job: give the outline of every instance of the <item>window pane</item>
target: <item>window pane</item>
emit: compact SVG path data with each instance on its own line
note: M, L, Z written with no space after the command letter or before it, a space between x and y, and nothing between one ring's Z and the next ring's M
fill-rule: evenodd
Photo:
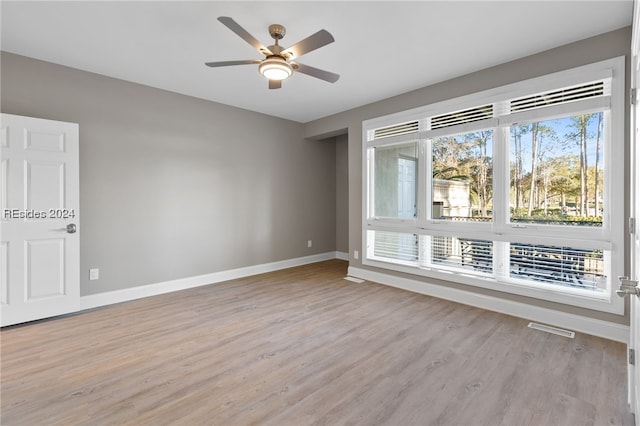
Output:
M606 289L606 277L604 273L604 259L602 250L581 249L527 244L510 243L510 277L514 278L530 280L567 287L575 287L595 291L601 291Z
M394 218L416 218L416 194L418 170L417 153L417 141L412 143L395 146L375 148L374 177L375 181L374 190L374 216Z
M492 217L492 152L493 130L483 131L434 139L432 143L433 158L432 163L433 184L432 189L432 218L441 219L463 221L490 222Z
M485 273L492 273L493 254L493 244L491 241L464 239L453 237L443 237L433 236L431 246L431 260L433 265L439 265L456 269L462 269Z
M603 152L606 143L603 128L603 112L590 114L511 126L510 142L510 171L511 175L510 194L510 213L511 222L588 226L602 226L604 181Z
M418 257L418 240L417 235L413 234L382 231L368 231L368 238L369 244L373 243L373 253L374 257L396 260L409 261L417 261Z

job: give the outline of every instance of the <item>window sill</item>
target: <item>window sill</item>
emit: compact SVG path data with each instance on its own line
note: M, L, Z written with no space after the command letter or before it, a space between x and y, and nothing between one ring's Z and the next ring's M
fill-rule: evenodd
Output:
M552 284L529 284L498 280L494 277L442 269L426 268L413 265L395 263L368 258L363 258L363 265L429 278L453 282L466 285L543 300L551 302L620 315L624 315L624 299L612 296L613 292L611 290L595 294L587 294L586 291L569 287L554 288Z

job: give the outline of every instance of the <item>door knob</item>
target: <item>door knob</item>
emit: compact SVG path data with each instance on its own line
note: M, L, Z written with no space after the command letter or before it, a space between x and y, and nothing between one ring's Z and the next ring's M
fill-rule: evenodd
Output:
M620 297L624 297L628 295L633 295L640 296L640 288L638 288L638 281L631 280L626 276L622 276L618 278L620 282L620 286L618 290L616 290L616 294Z
M622 288L622 287L618 290L615 291L618 296L623 298L628 295L634 295L639 296L640 294L640 289L637 287L626 287Z
M72 234L76 232L77 230L76 225L72 223L73 224L68 224L66 227L66 232Z

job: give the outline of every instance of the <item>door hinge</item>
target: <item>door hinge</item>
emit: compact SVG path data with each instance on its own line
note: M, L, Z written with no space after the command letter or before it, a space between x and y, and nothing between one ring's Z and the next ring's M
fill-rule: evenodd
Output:
M634 234L636 233L636 222L635 218L631 217L630 216L628 226L629 229L629 233L633 235Z
M630 99L631 105L636 105L637 101L637 89L632 87L630 95Z
M635 350L630 348L628 350L628 364L631 365L635 365Z

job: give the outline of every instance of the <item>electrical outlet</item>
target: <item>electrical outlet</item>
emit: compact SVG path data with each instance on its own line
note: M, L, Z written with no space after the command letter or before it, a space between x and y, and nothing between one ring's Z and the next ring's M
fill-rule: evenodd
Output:
M354 259L357 259L355 260L359 259L359 252L358 250L354 250Z
M312 240L308 240L308 248L311 248L312 246Z
M97 268L93 268L89 270L89 280L98 280L99 278L99 269Z

